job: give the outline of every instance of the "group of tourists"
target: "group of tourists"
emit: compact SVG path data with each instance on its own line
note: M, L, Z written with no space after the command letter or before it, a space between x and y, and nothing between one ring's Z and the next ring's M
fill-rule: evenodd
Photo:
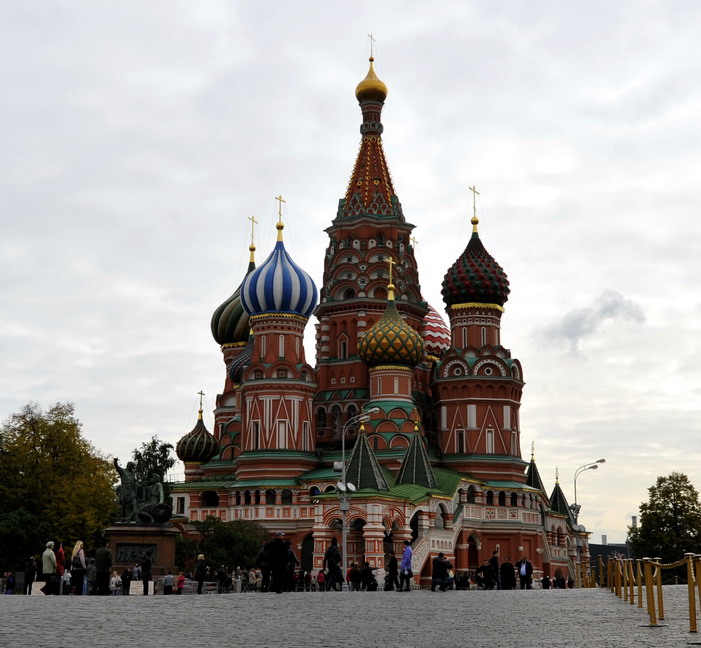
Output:
M31 595L33 586L36 581L42 582L41 592L47 595L104 595L129 594L132 580L141 580L144 584L144 594L148 594L149 590L148 584L151 580L151 551L145 552L141 561L132 568L126 568L120 575L113 567L113 556L105 540L101 541L95 550L87 551L83 541L77 540L71 548L65 548L61 541L48 541L38 563L34 557L29 557L25 564L24 579L21 593Z

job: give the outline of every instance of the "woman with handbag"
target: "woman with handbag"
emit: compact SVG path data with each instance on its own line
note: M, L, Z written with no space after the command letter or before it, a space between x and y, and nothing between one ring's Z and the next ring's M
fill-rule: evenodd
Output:
M71 556L71 585L75 595L83 595L83 584L86 567L85 557L83 547L83 542L79 540L75 544Z

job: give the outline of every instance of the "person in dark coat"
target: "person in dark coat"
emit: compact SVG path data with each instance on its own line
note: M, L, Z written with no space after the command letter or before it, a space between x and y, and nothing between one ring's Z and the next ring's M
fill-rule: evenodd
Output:
M37 568L36 561L34 557L30 557L25 564L25 578L23 588L23 594L27 595L31 595L32 591L32 585L34 581L36 576Z
M533 568L531 563L524 555L516 565L517 571L519 575L520 585L520 589L532 589L531 584Z
M501 588L505 590L513 590L516 586L515 566L510 562L510 558L507 556L504 562L500 566L499 571L500 569Z
M107 546L107 541L102 539L101 545L97 550L95 556L96 580L96 584L97 594L106 596L110 595L109 584L113 561L112 552Z
M141 578L143 586L143 595L148 595L149 583L152 578L152 551L148 549L142 557L141 562Z
M389 560L387 566L387 576L385 589L388 591L395 589L399 590L399 586L398 575L399 571L398 566L398 562L394 551L389 551Z
M502 589L500 572L499 559L499 552L495 550L489 560L489 565L492 571L493 575L493 580L496 585L496 589Z
M288 561L289 559L287 548L283 540L284 532L277 532L275 539L269 543L269 554L271 570L271 589L278 593L282 593L285 585Z
M261 592L268 592L270 585L270 564L269 543L265 543L262 548L258 556L257 563L261 573Z
M286 582L286 591L295 591L295 579L294 581L296 567L300 564L293 549L290 541L289 540L285 542L287 553Z
M431 590L435 591L437 586L442 591L446 591L447 587L452 584L453 578L449 575L449 571L453 566L445 557L444 552L439 552L432 562L432 581Z
M335 590L337 584L343 584L343 576L340 564L342 559L337 543L337 539L333 537L330 545L326 551L324 557L323 568L328 570L325 585L326 591Z
M198 554L198 560L195 567L195 579L197 582L197 594L202 594L203 590L204 581L207 573L207 565L204 559L204 554Z

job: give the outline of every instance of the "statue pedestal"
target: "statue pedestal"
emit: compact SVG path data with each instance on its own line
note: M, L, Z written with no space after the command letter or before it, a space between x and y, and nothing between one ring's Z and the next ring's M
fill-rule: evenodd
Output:
M169 571L175 572L175 541L180 532L170 524L150 524L122 522L109 527L104 530L113 558L113 566L120 574L127 567L134 567L136 562L141 562L143 554L147 551L151 551L152 573L154 577L164 575Z

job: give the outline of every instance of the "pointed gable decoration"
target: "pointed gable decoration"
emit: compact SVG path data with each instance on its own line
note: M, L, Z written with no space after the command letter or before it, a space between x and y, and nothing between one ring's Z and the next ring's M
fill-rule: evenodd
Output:
M360 434L359 433L350 458L346 472L346 481L352 483L358 489L370 489L384 491L390 490L388 486L376 457L361 426Z
M395 480L395 486L407 484L413 484L423 486L427 488L436 488L436 480L421 435L417 433L412 436L413 437Z
M535 462L534 453L534 443L533 441L531 451L531 459L526 474L527 478L526 482L528 486L539 490L545 493L545 489L537 467Z
M554 488L550 497L550 504L551 510L566 516L573 522L571 518L571 511L565 496L559 484L559 479L556 479L556 483Z

